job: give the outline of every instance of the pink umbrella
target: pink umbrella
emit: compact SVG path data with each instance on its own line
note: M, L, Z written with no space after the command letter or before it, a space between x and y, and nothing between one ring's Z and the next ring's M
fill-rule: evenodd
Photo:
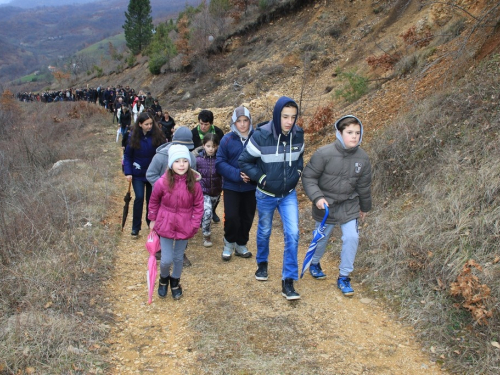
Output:
M154 292L154 288L157 274L157 262L155 254L161 250L160 239L156 231L152 230L148 236L145 246L149 253L150 254L148 262L147 282L148 288L148 293L149 297L148 300L148 304L152 304L152 297Z

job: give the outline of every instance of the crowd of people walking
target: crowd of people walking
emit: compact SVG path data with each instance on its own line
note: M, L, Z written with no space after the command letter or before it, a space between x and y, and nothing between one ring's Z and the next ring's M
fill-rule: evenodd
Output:
M226 134L214 122L214 114L206 108L198 113L198 124L180 126L150 93L136 92L128 86L103 88L71 89L34 95L30 93L17 94L18 99L24 101L40 100L45 102L83 100L101 105L111 112L118 125L117 134L122 137L123 161L123 174L134 190L131 236L137 239L144 225L159 235L161 246L158 296L166 297L169 285L173 299L182 298L181 279L183 268L190 265L185 253L189 240L201 229L204 247L213 247L212 225L221 222L215 210L222 199L224 208L222 261L230 261L233 256L250 259L253 255L248 246L251 241L249 234L257 211L257 233L254 246L256 250L256 281L267 281L269 277L268 262L273 219L276 210L280 215L283 229L284 243L281 282L282 295L288 300L300 300L300 294L295 290L294 283L298 279L299 211L296 188L301 179L306 194L312 203L312 214L317 231L323 218L327 212L325 235L317 242L317 249L308 268L311 276L319 281L325 279L326 275L320 264L333 228L338 225L342 232L342 245L337 286L345 296L352 296L354 291L350 282L359 241L358 220L364 220L371 207L371 166L367 154L360 148L363 132L361 121L353 115L342 116L334 125L337 140L316 150L306 166L303 159L305 144L303 130L296 124L300 109L294 100L285 96L279 98L274 107L271 120L254 125L249 109L243 106L235 108L230 119L230 131Z

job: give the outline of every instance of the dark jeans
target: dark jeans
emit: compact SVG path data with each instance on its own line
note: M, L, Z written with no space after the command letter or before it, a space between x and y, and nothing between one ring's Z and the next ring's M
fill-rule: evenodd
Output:
M135 196L133 207L133 213L132 230L140 231L141 229L143 208L144 202L144 198L146 198L146 213L145 217L147 225L149 226L150 220L147 218L148 214L148 206L150 198L152 191L152 185L148 182L133 178L132 180L132 184Z
M246 245L249 239L249 234L255 214L256 208L256 204L255 191L240 192L224 189L224 193L223 197L224 203L224 238L230 243L236 243L239 245Z

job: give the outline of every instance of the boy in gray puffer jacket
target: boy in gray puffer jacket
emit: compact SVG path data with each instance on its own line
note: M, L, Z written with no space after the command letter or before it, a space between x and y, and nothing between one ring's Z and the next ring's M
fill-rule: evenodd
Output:
M355 293L351 286L349 276L352 271L359 241L358 224L358 219L364 220L366 214L371 208L371 165L367 153L360 148L363 132L362 124L355 116L349 115L341 118L335 123L336 141L320 148L313 154L302 175L302 181L305 192L312 202L312 213L318 229L325 212L324 205L329 206L329 215L326 221L325 237L319 241L310 266L310 274L317 279L324 279L326 276L321 269L320 260L325 251L328 240L335 225L340 225L342 232L342 248L340 257L339 276L337 285L345 296L351 296Z

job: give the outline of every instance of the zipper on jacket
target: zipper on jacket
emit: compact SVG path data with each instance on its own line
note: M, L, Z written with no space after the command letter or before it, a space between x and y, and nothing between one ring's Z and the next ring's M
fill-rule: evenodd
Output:
M286 168L286 141L283 142L284 150L283 154L284 156L283 166L284 170L284 182L283 189L282 193L285 194L286 191L287 181L286 175L287 177Z

